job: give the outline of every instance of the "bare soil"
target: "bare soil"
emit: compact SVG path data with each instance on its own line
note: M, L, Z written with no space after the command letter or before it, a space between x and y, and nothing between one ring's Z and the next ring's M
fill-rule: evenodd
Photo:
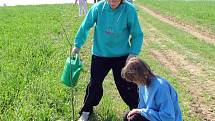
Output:
M197 29L197 28L191 25L187 24L186 24L183 22L178 20L173 17L169 16L163 16L158 12L156 12L142 5L138 5L140 8L152 16L158 19L175 27L189 33L194 36L202 40L204 40L204 41L212 44L215 45L215 34L208 31L204 30Z
M186 57L188 55L185 55L181 54L174 50L169 49L165 49L166 47L165 43L170 42L174 43L174 41L169 39L168 36L161 33L154 27L149 23L148 23L141 28L148 28L144 30L147 34L145 36L145 46L147 46L151 43L155 43L164 49L159 50L154 49L150 49L150 55L154 58L160 62L160 64L168 68L169 68L172 73L180 82L181 86L185 91L191 95L191 100L189 103L189 112L191 116L197 116L201 118L202 120L207 121L215 121L215 82L213 75L215 75L210 73L215 70L206 69L208 68L203 64L205 63L195 63L190 60ZM191 53L191 55L197 56L201 56L197 54L199 53L193 53L185 51L188 53ZM177 46L182 46L181 47L183 51L183 45L179 45ZM144 17L140 17L142 21ZM204 79L205 80L200 80L200 78ZM181 72L185 72L187 74L185 74Z

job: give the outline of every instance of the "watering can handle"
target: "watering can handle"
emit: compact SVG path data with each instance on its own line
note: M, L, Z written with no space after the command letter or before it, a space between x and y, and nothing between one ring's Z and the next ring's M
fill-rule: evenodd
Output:
M74 58L75 58L78 53L79 55L79 50L81 49L74 47L73 49L71 46L70 51L70 58L74 60Z
M80 48L74 47L72 49L72 46L70 51L72 52L69 52L73 55L78 54L80 50Z
M79 63L80 61L80 56L77 52L75 55L72 55L72 59L76 62L74 63Z

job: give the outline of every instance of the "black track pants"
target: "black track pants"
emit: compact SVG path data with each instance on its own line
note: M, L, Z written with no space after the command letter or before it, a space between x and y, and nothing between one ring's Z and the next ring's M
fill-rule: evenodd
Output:
M110 58L100 57L94 55L92 56L91 67L91 76L90 81L87 87L84 101L84 105L81 110L80 113L84 111L87 112L93 112L93 106L94 106L98 105L103 95L103 88L102 86L104 79L110 70L112 69L115 83L117 87L119 93L124 102L128 105L130 109L137 108L138 104L138 98L137 85L133 83L125 81L121 76L121 71L125 64L127 57L128 56Z

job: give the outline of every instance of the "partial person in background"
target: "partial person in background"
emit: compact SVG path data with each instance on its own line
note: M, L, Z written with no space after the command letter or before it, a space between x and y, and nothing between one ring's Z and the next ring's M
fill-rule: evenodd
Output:
M75 3L76 5L78 1L79 7L79 16L83 16L82 15L87 13L88 11L87 5L87 1L85 0L76 0Z
M90 80L88 85L86 89L86 92L84 100L84 104L80 112L80 117L78 121L88 121L90 113L93 113L93 108L98 105L103 95L103 83L104 79L110 70L112 70L113 75L116 86L119 93L124 102L127 104L130 110L138 107L138 98L137 85L133 83L125 81L121 76L121 71L122 69L130 58L138 55L141 51L143 40L143 33L137 15L135 5L131 4L124 0L103 0L93 5L86 16L79 29L76 35L74 42L74 47L71 54L79 53L79 51L87 39L90 28L94 27L94 34L93 39L92 54L90 76ZM129 38L131 34L132 40L129 44Z
M152 72L150 68L145 62L140 59L136 57L132 57L128 62L124 68L123 68L121 73L123 78L125 78L127 81L132 82L138 85L139 99L139 101L138 108L132 110L127 113L124 118L124 121L182 121L182 116L178 100L178 96L177 93L167 80L156 75Z

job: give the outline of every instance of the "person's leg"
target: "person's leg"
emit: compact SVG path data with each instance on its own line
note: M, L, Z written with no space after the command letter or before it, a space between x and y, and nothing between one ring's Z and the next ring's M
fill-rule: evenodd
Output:
M115 58L115 61L113 58L112 67L115 83L116 85L120 95L124 102L128 105L130 109L137 108L138 104L138 98L139 100L137 89L137 85L133 83L127 81L121 77L121 71L124 66L125 66L125 61L126 63L127 56L123 57L117 58Z
M110 69L110 68L106 63L107 60L104 58L92 55L91 68L91 76L90 81L87 87L84 101L84 105L81 110L80 113L81 114L83 112L93 112L93 106L94 106L98 105L103 95L103 89L102 84L105 77L108 73Z
M79 16L82 16L83 14L83 0L79 0Z
M129 112L126 112L124 116L123 121L149 121L149 120L145 118L145 117L138 113L136 113L128 118L127 117L127 116Z
M84 10L83 8L85 14L87 14L88 11L87 6L87 1L85 0L83 0L83 6Z

